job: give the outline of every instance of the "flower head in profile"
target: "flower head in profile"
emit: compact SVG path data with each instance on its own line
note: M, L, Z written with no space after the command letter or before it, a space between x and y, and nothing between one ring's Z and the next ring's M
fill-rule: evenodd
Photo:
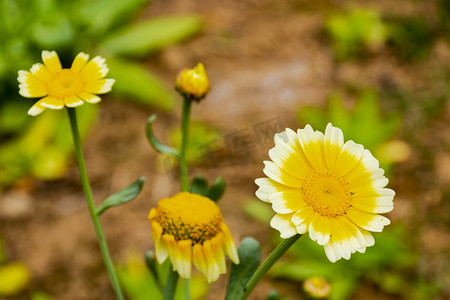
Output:
M210 86L209 80L204 67L202 63L198 63L197 66L192 69L184 69L179 72L175 79L175 87L181 94L198 101L205 97L208 92L209 92Z
M98 103L101 99L95 94L104 94L110 91L115 80L104 78L109 70L105 63L105 59L98 56L89 61L89 55L81 52L75 58L70 69L63 68L56 51L42 51L42 58L43 64L39 63L33 65L30 72L23 70L19 71L18 81L20 82L19 89L20 95L29 98L42 98L34 104L28 112L29 115L35 116L39 114L47 108L54 109L61 109L65 106L70 107L76 107L81 105L85 102L92 103Z
M259 199L271 203L275 214L270 223L272 227L280 231L282 238L288 238L294 235L309 232L311 239L324 246L325 252L330 261L334 262L342 258L349 259L352 253L365 251L366 247L374 245L374 239L369 231L380 232L391 221L378 213L386 213L393 209L394 191L385 187L388 181L378 163L371 153L362 146L351 141L344 142L343 132L329 123L324 133L315 131L308 125L303 129L299 129L297 133L290 129L275 135L275 147L268 152L272 161L265 161L264 173L269 178L258 178L255 183L259 186L256 194Z
M182 192L172 197L160 200L156 208L151 209L148 217L151 224L151 231L155 243L156 257L159 263L164 262L168 256L174 268L182 278L189 278L191 274L191 261L197 269L207 277L208 283L217 280L220 274L226 273L225 254L236 264L240 263L238 254L230 232L222 217L219 207L211 200L203 196L186 192Z

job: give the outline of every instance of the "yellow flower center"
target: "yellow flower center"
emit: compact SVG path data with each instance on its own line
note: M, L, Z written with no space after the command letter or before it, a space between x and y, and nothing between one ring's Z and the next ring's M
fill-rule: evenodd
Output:
M76 95L83 91L86 85L84 76L77 72L75 72L70 69L62 69L61 71L53 75L47 83L48 94L50 97L61 98L68 97L66 96Z
M165 198L159 201L154 219L160 224L163 229L163 234L169 234L174 236L176 240L192 240L193 244L199 243L201 244L205 241L210 239L216 235L220 230L220 226L223 220L219 207L210 199L199 195L186 192L182 192L170 198Z
M301 190L303 194L305 202L316 212L322 215L322 216L333 217L341 216L347 213L348 209L351 205L352 194L349 189L348 184L343 178L329 171L313 171L307 178Z

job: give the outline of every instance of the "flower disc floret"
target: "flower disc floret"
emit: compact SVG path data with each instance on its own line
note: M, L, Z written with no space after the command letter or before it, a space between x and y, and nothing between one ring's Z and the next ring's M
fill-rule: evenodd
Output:
M191 261L207 278L208 282L215 281L222 274L226 272L225 253L235 264L239 263L237 251L230 232L223 220L219 207L211 200L203 196L186 192L182 192L170 198L165 198L159 201L157 207L150 210L149 218L152 228L152 235L155 242L156 256L158 262L162 263L169 257L175 270L184 278L189 278L191 274Z
M330 261L334 262L342 258L349 259L353 252L365 252L366 247L373 246L374 240L370 231L379 232L390 223L389 219L378 214L392 211L394 191L385 187L388 181L378 163L371 153L362 146L351 141L344 142L344 137L341 130L328 124L324 134L314 130L309 125L295 132L290 129L275 135L275 147L268 152L272 161L265 161L264 173L268 177L256 179L256 183L259 187L256 194L259 199L271 203L275 214L270 223L273 228L279 230L282 238L288 238L296 234L309 233L311 239L324 246L326 254Z
M29 98L38 98L43 97L32 106L27 114L34 116L39 114L47 108L54 109L61 109L65 106L70 107L76 107L81 105L85 102L92 103L98 103L101 99L95 94L104 94L110 92L115 79L104 79L109 70L105 63L105 59L98 56L89 61L89 55L83 53L79 53L74 60L70 69L62 68L58 55L55 51L43 51L42 56L43 64L38 63L33 65L29 72L23 70L19 71L18 81L20 82L19 89L19 93L23 96Z

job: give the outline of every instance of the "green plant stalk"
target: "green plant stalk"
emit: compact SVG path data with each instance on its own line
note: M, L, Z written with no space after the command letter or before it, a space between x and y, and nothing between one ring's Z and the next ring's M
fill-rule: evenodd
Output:
M189 191L188 171L187 156L187 151L189 136L189 128L190 112L192 100L188 97L184 97L182 112L181 128L182 134L182 140L180 152L180 176L181 192ZM190 280L185 278L185 282L184 299L186 300L190 300Z
M189 97L185 97L182 106L182 114L181 127L182 139L180 152L179 156L180 170L180 184L182 192L189 191L188 172L188 168L186 155L189 136L189 130L190 110L192 101ZM164 300L172 300L175 294L176 287L178 279L178 273L173 271L172 270L172 265L170 264L171 271L170 271L168 280L164 292ZM184 300L190 300L190 283L189 279L185 279Z
M248 282L245 286L243 295L241 296L241 300L245 300L249 295L256 285L274 264L275 262L279 260L284 253L301 237L300 233L293 236L293 237L283 240L256 271Z
M172 265L171 264L169 265L170 271L169 269L169 274L166 286L165 285L163 300L171 300L174 298L177 284L179 276L177 272L172 269Z
M96 213L89 181L87 174L83 155L77 121L75 108L67 108L69 118L70 122L74 145L76 158L80 175L82 185L87 202L92 222L94 226L97 237L104 262L117 298L117 299L122 300L124 299L108 249L100 221Z
M182 116L181 125L182 139L180 153L180 174L181 192L189 191L188 175L187 156L187 151L189 135L189 129L190 111L192 100L188 97L184 97L183 105L182 110Z

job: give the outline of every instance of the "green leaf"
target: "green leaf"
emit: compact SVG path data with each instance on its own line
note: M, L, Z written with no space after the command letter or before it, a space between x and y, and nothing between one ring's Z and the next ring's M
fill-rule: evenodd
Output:
M193 193L198 194L203 196L207 196L208 190L208 183L206 178L202 175L196 175L191 182L189 189L190 192Z
M160 142L159 141L154 134L153 131L152 125L155 119L156 119L156 115L151 115L147 121L146 128L146 132L147 138L149 141L152 147L157 151L164 154L170 155L178 159L179 157L179 151L176 149L165 145Z
M103 202L97 209L96 212L97 215L101 215L105 211L111 207L117 206L128 202L134 199L140 192L146 179L145 177L141 177L124 189L110 196L106 199Z
M129 20L140 10L151 2L148 0L129 0L125 1L121 0L99 0L97 1L84 1L81 6L80 13L80 17L88 26L88 33L95 35L99 35L104 34L114 26L125 23Z
M219 202L217 201L222 197L225 192L226 186L225 179L224 181L223 177L218 177L214 183L214 184L211 185L208 190L206 196L215 202Z
M111 59L107 61L110 69L108 77L113 78L116 80L113 91L117 95L122 96L141 104L154 106L167 111L172 110L176 102L176 99L173 93L169 91L165 84L156 77L145 68L139 64L127 61L115 59Z
M108 52L114 54L137 56L141 56L160 49L164 47L186 39L194 34L199 32L202 28L202 18L196 15L180 15L178 16L168 16L151 19L123 29L116 33L110 36L100 44L100 47L105 49Z
M240 261L240 265L233 264L231 268L230 277L227 289L225 300L231 300L240 299L244 291L244 287L250 279L258 267L262 257L261 252L261 248L259 242L251 237L246 237L241 243L238 249L238 253Z
M282 300L282 299L279 294L276 290L271 290L268 295L267 294L266 300Z
M157 287L161 293L162 295L163 291L163 287L159 276L158 269L158 265L156 260L155 253L152 251L147 251L145 255L145 261L147 268L152 276L154 280Z
M269 205L258 199L254 198L253 198L244 203L244 212L251 217L261 222L266 224L269 223L274 214L273 210L271 209L270 205Z

